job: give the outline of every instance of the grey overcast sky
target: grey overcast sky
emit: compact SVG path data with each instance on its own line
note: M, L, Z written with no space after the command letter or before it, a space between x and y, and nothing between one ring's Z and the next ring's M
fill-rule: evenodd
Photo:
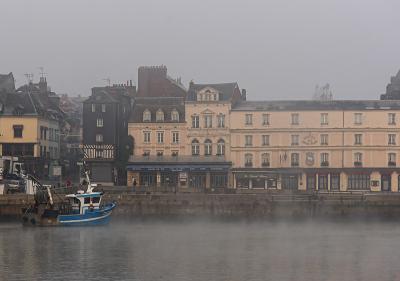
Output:
M195 1L187 0L133 0L129 1L107 0L0 0L0 73L13 72L19 86L25 82L24 73L34 73L37 80L40 66L44 67L50 86L58 93L89 95L91 87L107 84L101 79L109 77L114 84L129 79L137 80L137 68L141 65L166 65L171 77L181 76L186 86L190 80L200 83L212 83L238 81L240 88L246 88L250 99L311 99L316 84L330 83L336 99L374 99L384 92L389 79L400 69L400 0L266 0L262 1L208 0Z

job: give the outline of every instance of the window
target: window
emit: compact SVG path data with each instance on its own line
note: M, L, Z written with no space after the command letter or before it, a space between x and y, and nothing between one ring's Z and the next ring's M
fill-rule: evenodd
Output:
M143 122L150 122L151 120L151 113L147 108L143 113Z
M198 139L197 141L196 139L192 141L192 155L195 156L199 155L199 144Z
M354 166L362 166L362 154L363 153L358 152L354 153Z
M212 155L212 144L211 140L207 139L206 141L205 139L204 148L205 149L204 154L207 156Z
M262 135L262 145L265 146L269 146L270 144L270 136L268 135Z
M171 156L176 157L180 154L179 153L178 151L172 151L171 154Z
M172 142L175 144L179 143L179 132L172 132Z
M388 166L396 166L396 153L388 153Z
M174 122L179 122L179 113L175 108L173 111L172 109L171 116L171 120Z
M225 126L225 115L221 114L220 113L217 117L218 127L220 128L224 128Z
M292 167L296 167L299 166L299 153L292 153L291 156L291 165Z
M163 151L158 151L157 150L156 155L159 157L163 156Z
M101 134L96 134L96 142L103 142L103 135Z
M388 144L391 145L395 145L396 143L396 134L389 134L388 137Z
M348 177L348 189L351 190L366 190L370 189L370 175L368 174L350 174Z
M192 116L192 128L199 128L199 116Z
M299 145L299 135L291 135L291 144L292 146L296 146Z
M252 146L252 135L246 135L245 138L245 146Z
M102 118L98 118L97 121L97 127L103 127L103 119Z
M164 143L164 132L157 132L157 140L159 144L160 144Z
M102 158L104 153L102 152L104 152L103 149L97 149L96 148L95 153L96 158Z
M164 120L164 113L160 108L158 111L157 109L156 116L156 122L163 122Z
M321 166L329 166L329 154L327 153L321 153L320 156L320 161Z
M354 144L357 145L361 145L362 143L362 134L355 134L354 137Z
M210 115L205 115L204 118L204 124L205 128L212 128L212 116Z
M96 105L95 104L91 104L91 111L94 112L96 111Z
M245 167L252 167L253 165L253 155L249 153L248 153L246 154L245 155Z
M268 153L263 153L261 156L261 165L264 167L269 167L270 165L270 154Z
M143 156L150 156L150 151L149 150L145 150L143 153Z
M102 107L102 112L106 112L106 104L102 104L101 109ZM124 109L125 109L125 108L124 107Z
M143 131L143 135L144 143L150 143L151 141L151 132L149 131L145 131L144 133Z
M23 136L23 125L14 125L13 128L14 134L14 138L22 138Z
M292 113L291 116L291 124L294 125L299 125L299 114L297 113Z
M328 145L328 134L321 134L320 137L320 144L323 145Z
M245 125L252 125L253 121L252 123L252 114L246 114L245 117Z
M321 113L321 125L328 125L328 113Z
M217 155L225 155L225 141L222 139L220 139L217 144Z
M263 114L262 117L262 125L270 125L270 114Z
M396 123L396 114L394 113L388 113L388 124L391 125L395 125Z
M361 125L362 123L362 113L354 113L354 124L357 125Z

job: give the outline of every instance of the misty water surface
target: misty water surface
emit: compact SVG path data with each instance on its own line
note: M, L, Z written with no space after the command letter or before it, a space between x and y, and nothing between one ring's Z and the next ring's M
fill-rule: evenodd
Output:
M400 280L398 265L400 261L400 224L394 221L388 222L345 221L327 222L316 221L286 222L261 222L189 220L131 220L114 217L110 225L104 227L70 228L24 228L17 222L0 222L0 280L225 280Z

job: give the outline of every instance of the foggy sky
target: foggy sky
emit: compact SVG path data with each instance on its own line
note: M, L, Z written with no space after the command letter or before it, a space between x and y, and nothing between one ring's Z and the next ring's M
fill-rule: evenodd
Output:
M400 0L269 0L260 1L208 0L145 0L141 1L93 0L25 0L0 0L0 73L13 72L19 86L26 81L23 74L33 72L37 80L40 66L44 67L50 86L58 93L89 95L91 87L107 84L102 79L109 77L115 84L130 79L137 80L137 68L141 65L166 65L171 77L181 76L186 86L191 79L198 83L238 82L241 88L246 88L250 99L300 99L311 98L316 84L330 83L336 99L374 99L384 92L389 79L400 69Z

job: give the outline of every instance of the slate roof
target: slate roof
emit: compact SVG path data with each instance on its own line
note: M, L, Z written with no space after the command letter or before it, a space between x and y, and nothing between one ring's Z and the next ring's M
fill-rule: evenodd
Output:
M216 89L220 94L220 100L230 100L235 92L239 88L237 83L235 82L230 82L232 83L228 83L206 84L200 84L190 83L188 93L188 101L196 101L196 98L197 92L207 87L210 87Z
M184 97L148 97L146 98L136 98L131 116L129 122L138 123L143 123L143 113L147 108L151 113L151 122L156 122L156 113L160 108L164 113L164 122L176 122L171 120L171 113L175 108L179 114L179 123L185 122L185 114Z
M37 113L36 108L32 100L32 97L27 93L11 93L2 91L4 92L0 92L0 100L3 104L3 111L0 113L3 115L36 115Z
M379 110L400 109L400 100L333 100L329 101L309 100L278 100L274 101L239 101L232 109L232 111L294 111L317 110L367 110L372 109Z

